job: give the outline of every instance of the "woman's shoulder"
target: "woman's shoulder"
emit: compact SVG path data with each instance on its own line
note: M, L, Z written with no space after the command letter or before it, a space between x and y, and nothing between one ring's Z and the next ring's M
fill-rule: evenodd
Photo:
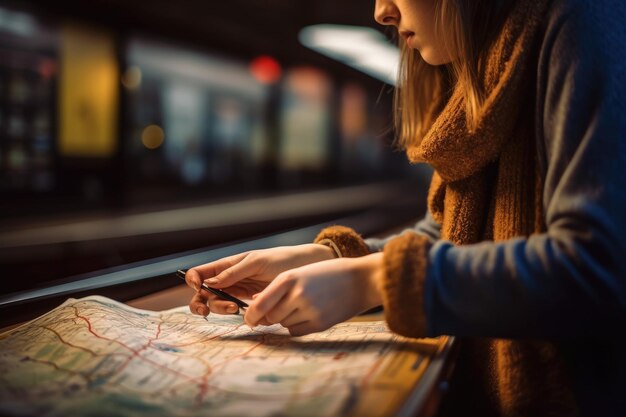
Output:
M622 0L549 0L551 13L582 13L588 15L607 13L609 15L613 15L617 12L626 8L626 3Z
M546 22L548 31L552 30L560 32L564 31L575 40L584 44L595 41L602 41L605 46L623 45L626 37L626 1L622 0L551 0Z
M589 67L590 75L600 76L623 71L626 64L626 0L552 0L545 21L545 31L541 48L540 65L546 70L557 68L566 69L574 66Z
M616 149L626 131L626 120L623 116L626 112L626 23L626 0L552 0L546 16L545 31L541 42L537 72L537 114L540 157L544 171L549 164L563 168L568 165L583 142L595 155L603 155L596 160L605 162L607 149ZM600 171L591 159L585 159L586 172ZM612 155L626 162L626 154L621 150Z

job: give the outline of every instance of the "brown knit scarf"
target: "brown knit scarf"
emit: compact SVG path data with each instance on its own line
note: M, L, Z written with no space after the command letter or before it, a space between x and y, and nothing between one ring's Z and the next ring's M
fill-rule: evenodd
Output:
M518 236L527 236L544 230L542 219L542 183L536 167L535 137L533 128L534 106L533 98L537 43L543 17L547 9L547 0L518 0L489 54L483 81L487 97L478 126L473 132L467 129L464 97L462 89L456 88L432 127L419 144L406 150L411 162L427 162L435 168L428 199L429 207L436 221L441 224L441 237L458 245L470 244L485 240L503 241ZM575 414L572 397L557 350L552 344L545 342L491 340L482 354L491 365L487 377L501 414L507 416L569 415Z
M532 118L521 118L524 106L533 106L528 101L529 85L533 85L533 68L530 62L537 31L546 8L546 1L521 0L515 7L489 54L483 83L487 97L478 127L470 133L467 128L463 88L456 88L442 112L419 145L407 149L407 155L412 162L427 162L436 169L429 195L429 207L434 217L442 226L442 237L458 244L468 244L480 241L487 237L496 240L504 240L517 236L526 236L541 229L536 219L541 219L540 204L534 205L536 196L534 162L535 151ZM494 197L496 213L492 213L493 229L482 220ZM498 172L496 184L492 184L494 169Z

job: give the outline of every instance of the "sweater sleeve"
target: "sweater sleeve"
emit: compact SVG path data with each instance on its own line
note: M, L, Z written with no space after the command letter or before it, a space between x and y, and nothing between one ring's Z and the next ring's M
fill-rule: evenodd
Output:
M370 253L368 246L365 243L361 235L351 228L339 225L335 225L324 228L314 239L314 243L325 244L329 241L332 242L333 249L337 251L336 255L342 257L358 257L366 255Z
M412 228L408 228L399 233L383 238L371 238L365 239L365 242L368 247L370 252L377 252L382 251L385 245L394 238L406 233L414 232L416 234L424 236L432 243L440 239L440 226L433 218L429 210L427 211L424 217L415 224Z
M547 233L497 243L489 242L457 247L447 242L420 242L424 249L400 252L392 249L415 245L414 238L406 234L394 238L385 249L385 258L394 259L393 263L387 262L385 289L400 286L409 279L421 289L404 292L392 299L385 313L390 324L404 319L403 327L393 329L409 336L448 334L497 337L561 337L591 335L626 327L626 25L626 4L616 0L583 1L572 0L554 2L540 50L538 73L537 127L544 155L544 208ZM419 311L425 313L426 324L415 310L415 303L420 303ZM410 270L399 266L407 264L424 265Z

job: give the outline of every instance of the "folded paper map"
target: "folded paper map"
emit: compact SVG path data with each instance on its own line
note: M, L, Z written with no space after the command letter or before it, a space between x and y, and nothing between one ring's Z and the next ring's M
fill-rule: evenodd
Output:
M442 343L435 339L419 342L402 338L389 332L383 321L362 321L341 323L326 331L302 337L292 337L279 325L249 329L238 315L211 315L206 319L190 314L187 307L158 312L135 309L98 295L79 299L70 299L52 311L24 325L0 335L0 415L65 416L359 416L383 416L396 413L428 364L429 353Z

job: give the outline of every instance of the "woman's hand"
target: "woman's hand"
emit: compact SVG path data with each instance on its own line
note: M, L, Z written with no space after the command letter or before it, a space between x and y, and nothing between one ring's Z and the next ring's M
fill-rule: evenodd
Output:
M332 249L318 244L306 244L297 246L279 247L242 253L192 268L186 274L186 283L198 292L191 299L189 306L192 313L205 316L212 312L223 314L234 313L238 311L238 307L233 303L219 298L200 287L202 282L211 287L222 289L235 297L248 299L265 288L281 272L312 263L335 258Z
M281 273L266 289L255 297L244 317L247 324L253 327L259 324L267 324L280 323L289 330L290 334L297 336L324 330L357 314L382 304L381 294L379 288L384 272L382 252L358 258L345 258L335 259L304 266Z

